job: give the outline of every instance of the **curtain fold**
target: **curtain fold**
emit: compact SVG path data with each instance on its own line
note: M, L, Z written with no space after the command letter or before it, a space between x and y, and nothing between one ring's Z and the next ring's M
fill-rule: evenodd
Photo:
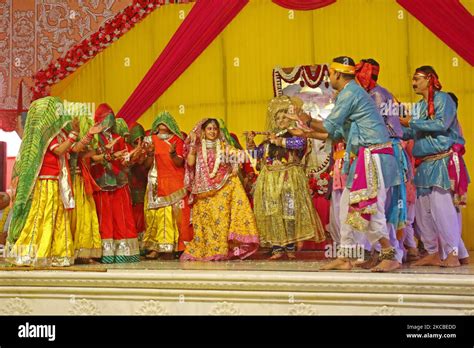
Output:
M474 40L474 17L464 7L459 0L397 0L397 2L416 18L447 45L474 67L474 51L472 47Z
M280 6L288 9L297 10L314 10L331 4L335 2L337 0L272 0L274 3Z
M198 0L184 21L150 69L119 111L117 116L124 118L129 124L141 116L166 90L209 45L214 39L232 20L248 2L248 0Z

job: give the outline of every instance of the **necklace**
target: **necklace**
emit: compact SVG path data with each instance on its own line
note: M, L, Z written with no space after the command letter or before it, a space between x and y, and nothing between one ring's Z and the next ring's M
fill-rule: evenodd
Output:
M201 142L203 158L206 165L207 170L209 171L208 163L207 150L208 146L210 148L215 147L216 149L216 158L215 160L213 169L211 173L208 174L211 179L215 177L219 168L221 160L221 145L219 141L212 141L206 140Z

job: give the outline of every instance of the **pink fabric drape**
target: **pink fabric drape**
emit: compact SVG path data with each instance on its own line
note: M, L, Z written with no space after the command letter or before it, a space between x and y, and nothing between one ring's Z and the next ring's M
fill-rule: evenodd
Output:
M139 118L166 90L209 45L215 38L232 20L248 2L248 0L198 0L184 21L173 36L170 41L137 87L116 115L125 119L129 124Z
M331 4L335 2L337 0L272 0L274 3L280 6L288 9L299 10L312 10L320 8Z
M469 63L474 67L474 50L471 48L474 41L474 18L466 8L461 4L459 0L398 0L396 1L415 17L446 44Z

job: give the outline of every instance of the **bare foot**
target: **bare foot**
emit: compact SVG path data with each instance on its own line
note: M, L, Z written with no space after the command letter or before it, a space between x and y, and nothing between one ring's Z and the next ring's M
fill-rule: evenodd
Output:
M268 260L278 260L282 259L285 255L284 253L276 253L272 255Z
M95 259L87 258L79 258L75 259L75 264L100 264L100 262L93 260Z
M468 265L470 261L469 257L467 257L465 258L459 259L460 264L463 265Z
M90 258L89 260L88 258L88 263L91 264L100 264L100 262L94 259Z
M286 254L288 259L291 260L297 259L296 258L296 254L293 252L287 252Z
M434 253L436 254L429 254L423 257L417 261L412 264L412 266L440 266L441 264L441 260L439 256L439 253Z
M416 261L420 259L420 255L417 248L409 248L408 247L407 252L406 262L411 262Z
M452 253L448 254L447 258L441 262L441 267L460 267L460 262L456 254L455 256L453 251Z
M372 272L390 272L397 269L401 267L401 265L398 261L394 260L382 260L379 264L371 269Z
M159 255L160 254L156 251L152 251L146 255L145 258L148 259L152 260L157 259L158 259Z
M336 258L338 259L333 260L327 264L324 265L320 267L320 270L350 270L353 268L352 264L349 260L340 258Z
M376 266L380 262L378 256L379 258L379 253L377 252L373 252L368 260L354 263L356 266L365 269L370 269Z

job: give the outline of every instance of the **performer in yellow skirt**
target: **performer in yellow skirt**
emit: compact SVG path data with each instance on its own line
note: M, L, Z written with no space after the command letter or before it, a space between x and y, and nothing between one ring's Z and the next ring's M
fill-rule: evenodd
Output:
M64 106L59 98L51 97L46 97L33 102L29 110L19 154L15 163L12 179L15 188L13 214L8 236L6 260L17 265L54 266L68 266L74 263L74 247L70 224L70 210L75 207L67 158L68 153L78 137L79 122L76 118L71 124L71 117L64 113ZM77 148L78 152L88 139L83 139Z
M320 242L325 239L324 229L312 203L306 176L301 161L306 149L306 140L300 137L292 136L288 131L290 127L290 120L285 117L287 113L296 111L298 107L296 101L286 96L280 96L272 99L268 106L267 127L271 134L258 148L253 141L254 133L250 133L247 140L247 146L260 161L261 170L257 180L254 196L254 209L262 245L272 247L272 255L270 259L279 259L286 255L290 259L295 259L296 243L306 240Z
M147 258L154 259L158 257L160 253L169 253L174 252L176 258L184 251L185 243L192 240L192 228L190 224L190 208L188 204L188 192L184 185L184 178L185 174L183 152L184 141L178 126L172 115L165 111L159 114L152 125L152 135L144 139L147 145L148 157L145 164L149 169L146 197L146 219L147 225L141 248L148 250Z
M255 218L252 212L249 201L242 185L237 175L238 163L230 163L226 157L230 150L235 151L226 142L220 131L218 121L214 119L205 119L198 123L187 139L185 150L187 161L186 165L185 182L192 195L193 202L192 211L192 219L194 230L194 237L187 247L180 260L225 260L235 257L243 259L251 255L258 249L259 241Z
M90 157L94 152L89 151L87 146L81 152L71 155L70 163L75 203L75 208L71 213L71 230L73 237L76 263L94 263L93 258L101 258L102 254L102 243L100 234L95 202L93 196L93 192L99 191L100 187L96 184L90 173ZM80 137L85 136L87 142L93 141L92 134L88 132L93 125L93 120L85 114L81 113L80 124ZM74 146L73 151L77 150L79 146Z

